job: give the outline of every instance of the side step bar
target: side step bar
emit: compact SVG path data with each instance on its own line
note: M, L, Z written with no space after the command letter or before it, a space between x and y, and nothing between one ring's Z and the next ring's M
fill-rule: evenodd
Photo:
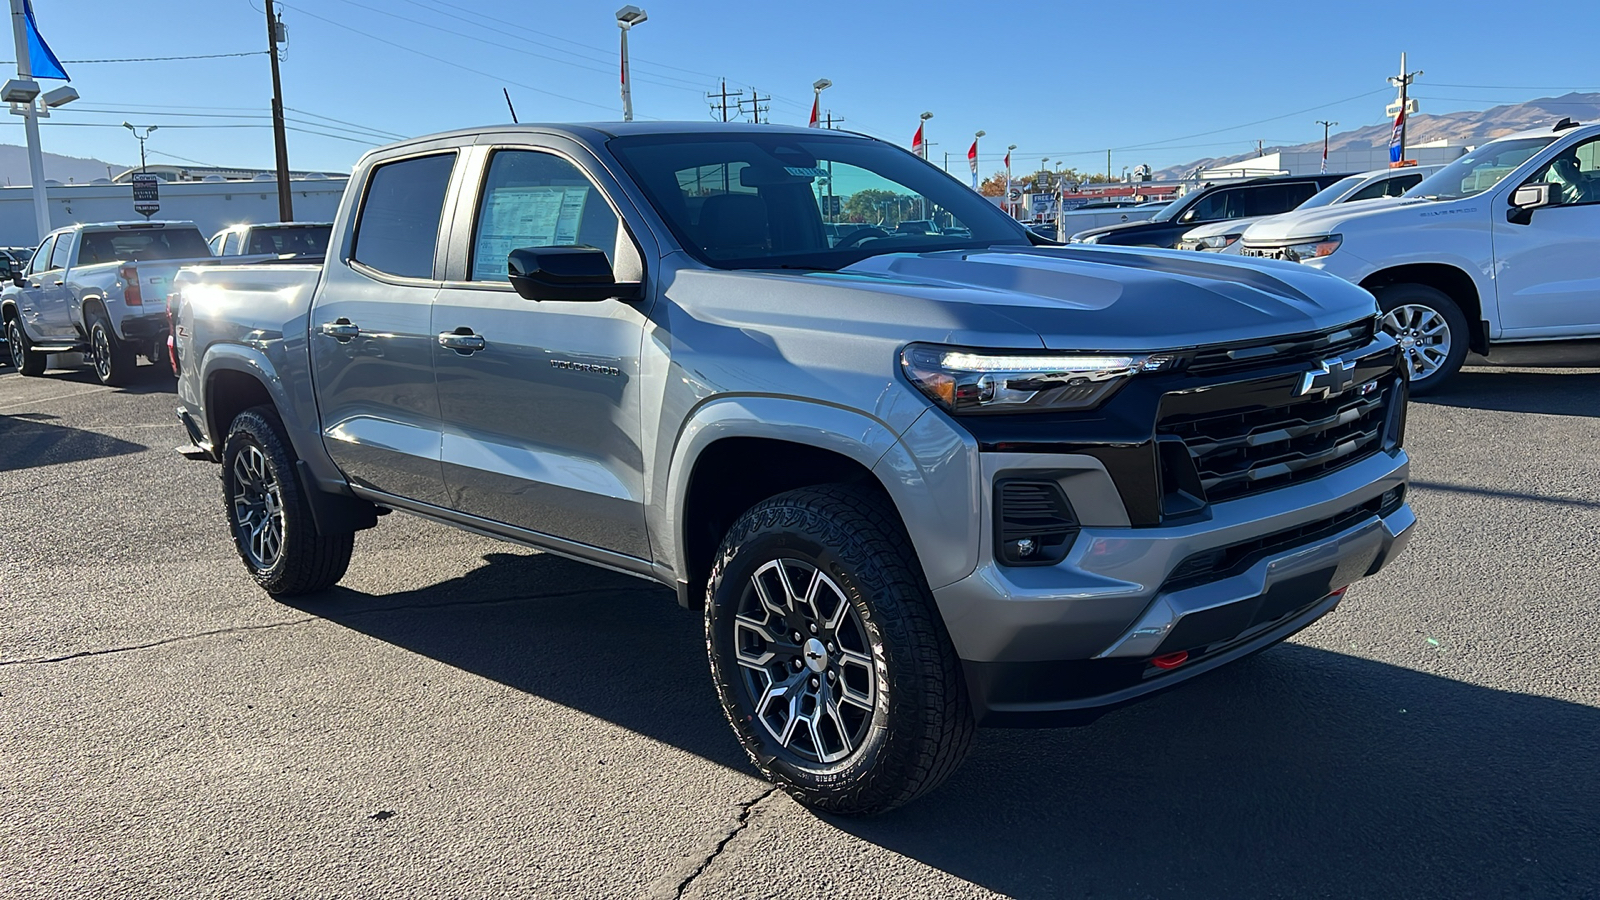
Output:
M191 441L191 445L175 448L179 454L189 459L199 460L218 461L211 443L206 439L203 431L186 409L178 408L177 415L179 420Z

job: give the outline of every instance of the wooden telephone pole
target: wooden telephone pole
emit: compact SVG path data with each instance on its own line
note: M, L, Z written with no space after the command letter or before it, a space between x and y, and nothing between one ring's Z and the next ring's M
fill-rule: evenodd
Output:
M278 44L280 40L281 24L274 11L274 0L264 0L266 16L273 93L272 106L275 152L276 178L279 202L279 219L286 222L293 221L292 196L289 178L287 146L279 67Z

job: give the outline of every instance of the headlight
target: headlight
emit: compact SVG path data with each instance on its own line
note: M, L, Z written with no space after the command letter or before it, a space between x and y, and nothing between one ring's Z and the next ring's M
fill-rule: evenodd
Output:
M1171 369L1178 357L1171 355L1077 354L970 350L924 344L911 344L901 354L902 369L913 384L945 410L956 413L1010 413L1092 409L1106 400L1137 374Z
M1342 242L1342 235L1332 235L1325 237L1305 242L1288 245L1282 249L1283 259L1290 261L1303 262L1307 260L1329 256L1339 248Z
M1231 234L1215 235L1202 238L1198 240L1198 250L1215 252L1223 250L1230 246L1240 238L1240 233Z

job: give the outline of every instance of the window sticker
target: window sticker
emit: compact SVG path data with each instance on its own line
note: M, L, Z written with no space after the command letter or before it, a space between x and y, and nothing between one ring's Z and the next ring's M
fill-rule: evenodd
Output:
M507 257L512 250L527 247L570 246L576 244L590 185L505 187L494 189L487 199L481 217L475 248L472 278L479 281L503 280L507 277Z

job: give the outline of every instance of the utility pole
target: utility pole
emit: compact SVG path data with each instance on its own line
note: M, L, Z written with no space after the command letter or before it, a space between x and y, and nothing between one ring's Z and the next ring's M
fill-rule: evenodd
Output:
M1407 60L1406 53L1402 51L1399 77L1390 77L1388 81L1399 88L1399 111L1398 115L1400 128L1399 143L1399 159L1392 162L1404 162L1405 156L1406 134L1410 110L1408 100L1408 89L1414 78L1423 74L1422 69L1412 73L1407 71Z
M275 152L276 178L279 202L279 217L281 221L293 221L292 198L289 180L288 159L279 65L278 45L283 25L274 10L274 0L264 0L269 44L269 53L273 93L272 106Z
M737 91L729 92L726 85L726 80L722 79L720 92L708 93L706 97L718 101L711 104L711 109L715 112L720 110L720 120L725 123L729 121L729 98L735 99L734 109L741 109L738 98L742 97L743 91Z
M1107 149L1107 164L1106 175L1107 181L1111 181L1112 163L1112 149Z
M1317 120L1315 124L1321 124L1324 128L1324 142L1321 167L1321 173L1326 175L1329 146L1329 135L1331 128L1340 124L1336 121Z
M770 111L770 104L763 107L762 103L769 103L771 96L762 97L756 89L752 86L751 91L752 97L748 100L741 100L737 103L742 114L745 103L749 103L752 123L762 124L761 113Z

